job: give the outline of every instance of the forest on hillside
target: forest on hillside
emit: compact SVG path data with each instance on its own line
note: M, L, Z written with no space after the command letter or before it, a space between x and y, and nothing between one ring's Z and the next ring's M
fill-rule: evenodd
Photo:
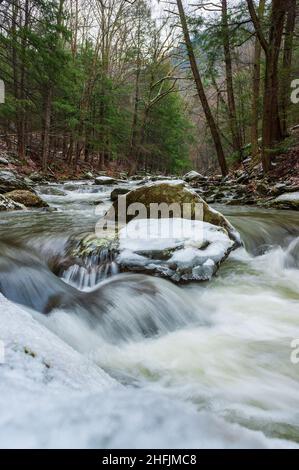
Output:
M0 0L0 78L5 84L5 103L0 105L0 148L13 152L24 166L31 159L46 173L63 167L74 173L84 164L99 170L123 170L132 175L137 171L160 172L164 174L178 174L192 168L208 174L221 171L223 175L250 156L257 162L262 162L264 172L269 171L275 154L288 146L291 140L290 129L299 123L299 53L298 2L294 0L224 0L213 2L202 0L188 1L103 0Z

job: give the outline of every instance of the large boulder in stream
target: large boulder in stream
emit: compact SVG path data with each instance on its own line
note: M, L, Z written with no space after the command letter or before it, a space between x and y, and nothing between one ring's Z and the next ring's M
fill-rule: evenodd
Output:
M150 183L132 190L127 194L118 198L113 204L112 208L107 214L107 219L117 219L121 220L124 216L119 212L125 210L125 222L128 223L136 216L134 204L142 204L146 211L145 218L153 218L152 204L158 205L165 204L170 208L174 203L173 210L178 213L172 217L181 217L190 219L194 219L197 212L202 212L202 221L224 228L227 232L229 237L236 242L240 242L239 235L234 228L224 216L210 207L202 198L185 183L181 181L168 182L164 181L156 183ZM159 213L157 217L162 217ZM166 216L169 217L169 212Z
M26 207L41 208L49 207L47 203L41 199L38 195L33 192L26 190L15 190L4 195L8 198L16 203L21 204Z
M28 190L28 187L24 180L18 176L13 172L8 170L0 170L0 194L4 194L11 191L18 190Z
M124 206L130 213L130 207L134 209L131 214L126 218L125 223L116 225L116 230L105 236L105 229L100 234L97 230L97 236L89 234L81 239L70 242L69 254L75 264L90 266L90 263L107 263L107 260L113 261L121 272L133 272L144 273L172 280L177 283L210 280L217 271L221 264L235 248L241 245L239 235L223 215L209 207L198 195L182 182L169 183L163 182L158 184L151 184L132 190L125 196L121 196L115 203L104 219L100 221L104 227L104 222L113 227L113 217L121 210L119 206ZM171 206L175 213L169 213L165 218L158 213L153 217L151 210L153 203ZM145 213L143 218L134 219L134 211L136 207L130 204L142 203ZM186 213L175 214L176 209L185 209L187 205L188 209ZM201 219L196 218L198 206L200 209Z

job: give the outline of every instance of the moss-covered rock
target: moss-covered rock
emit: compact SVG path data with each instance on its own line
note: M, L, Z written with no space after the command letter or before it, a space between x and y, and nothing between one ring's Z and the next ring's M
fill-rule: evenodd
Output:
M107 218L114 218L124 214L119 214L119 204L124 205L121 209L125 208L126 212L126 224L136 216L127 213L128 207L136 203L140 203L144 205L146 209L148 218L153 217L151 209L151 204L166 204L169 206L173 204L179 205L181 212L181 217L190 218L194 219L198 212L198 208L202 208L203 221L224 228L231 239L238 243L240 242L239 235L226 218L220 213L211 208L200 196L183 182L162 182L148 184L132 190L128 194L117 199L113 204L113 210L108 211ZM184 207L187 203L190 210L184 214Z
M32 192L27 190L16 190L5 194L5 196L16 203L22 204L26 207L34 207L38 208L49 207L47 203L42 200L39 196Z

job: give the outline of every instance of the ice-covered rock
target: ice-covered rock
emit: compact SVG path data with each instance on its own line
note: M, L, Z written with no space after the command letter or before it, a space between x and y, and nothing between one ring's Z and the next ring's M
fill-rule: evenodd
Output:
M84 266L89 264L89 260L102 259L102 252L111 261L116 262L118 272L141 272L170 279L175 282L184 282L210 280L230 252L241 245L240 237L234 228L224 216L210 207L198 194L182 181L163 182L151 183L133 190L124 196L118 197L104 218L99 221L95 235L90 234L78 240L71 241L68 253L71 259L75 257Z
M210 280L216 272L220 265L234 248L234 243L223 228L215 226L205 222L173 218L175 219L147 219L131 221L127 226L120 231L119 238L119 254L116 260L122 270L137 272L142 272L170 279L175 282L185 282Z

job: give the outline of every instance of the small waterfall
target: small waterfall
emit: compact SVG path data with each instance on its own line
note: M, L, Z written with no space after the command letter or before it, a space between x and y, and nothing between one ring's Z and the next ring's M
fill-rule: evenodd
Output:
M63 271L61 278L68 284L82 291L86 291L95 287L102 281L119 273L119 269L115 259L115 253L105 247L99 254L84 258L80 264L74 264Z

